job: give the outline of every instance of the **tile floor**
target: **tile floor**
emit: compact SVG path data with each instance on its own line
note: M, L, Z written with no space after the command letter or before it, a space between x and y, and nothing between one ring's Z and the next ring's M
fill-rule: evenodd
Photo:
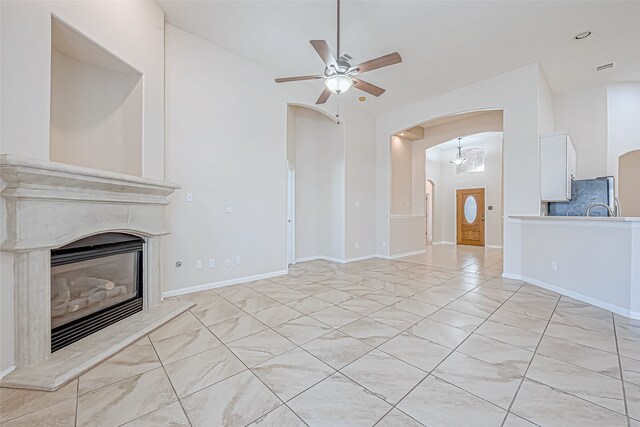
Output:
M177 297L197 303L195 307L55 393L0 389L0 421L3 426L277 426L508 426L640 426L640 323L524 283L500 278L502 253L498 250L449 246L430 247L426 254L393 261L374 259L342 265L320 260L293 265L289 275Z

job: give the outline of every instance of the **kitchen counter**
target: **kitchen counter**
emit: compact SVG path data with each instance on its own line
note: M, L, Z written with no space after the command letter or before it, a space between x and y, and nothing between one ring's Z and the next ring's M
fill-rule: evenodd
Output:
M522 280L625 316L640 319L640 217L519 216L508 216L509 223L518 229L521 236L520 259L520 271L510 272L505 277Z

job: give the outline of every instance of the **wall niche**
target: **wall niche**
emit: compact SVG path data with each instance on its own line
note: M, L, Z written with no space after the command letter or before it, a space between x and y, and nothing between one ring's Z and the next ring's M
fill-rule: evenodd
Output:
M137 176L142 176L143 100L143 80L140 72L60 20L52 16L51 53L50 161Z

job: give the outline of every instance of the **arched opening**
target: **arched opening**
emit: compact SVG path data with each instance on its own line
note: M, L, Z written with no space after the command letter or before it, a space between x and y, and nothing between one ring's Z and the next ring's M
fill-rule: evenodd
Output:
M640 216L640 193L637 188L638 183L640 183L640 150L634 150L621 155L618 160L618 197L620 205L620 216L627 216L636 217Z
M458 240L456 195L459 190L477 189L482 192L484 199L484 210L474 218L483 234L477 244L486 248L471 249L481 255L477 259L478 268L489 268L483 256L499 255L498 263L502 261L501 251L503 235L502 143L503 117L502 110L482 110L440 117L397 132L391 136L390 255L395 257L423 252L446 251L454 253L459 249L433 249L432 245L454 245ZM450 163L458 154L458 137L462 137L461 152L466 161L462 166ZM437 200L435 196L435 186L438 190ZM501 265L496 265L495 270L502 269ZM465 241L465 245L473 244Z

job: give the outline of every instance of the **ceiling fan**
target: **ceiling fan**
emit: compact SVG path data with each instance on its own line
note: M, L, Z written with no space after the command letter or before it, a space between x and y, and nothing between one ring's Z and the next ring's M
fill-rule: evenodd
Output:
M336 58L325 40L310 40L311 44L326 65L323 75L309 75L274 79L278 83L307 80L324 79L325 88L315 104L324 104L332 93L339 94L346 92L353 86L359 89L377 97L383 94L386 90L353 76L362 73L402 62L401 56L395 52L353 66L348 62L353 58L347 54L340 55L340 0L337 0L337 52L340 57Z

